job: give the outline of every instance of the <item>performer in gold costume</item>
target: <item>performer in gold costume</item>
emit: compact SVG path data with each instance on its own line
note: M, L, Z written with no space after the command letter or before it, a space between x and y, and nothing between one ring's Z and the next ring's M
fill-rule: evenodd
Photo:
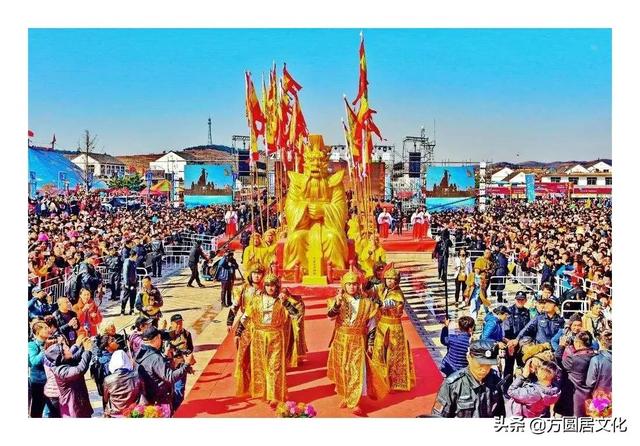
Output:
M288 300L286 294L280 292L280 285L277 276L271 273L265 276L264 283L264 290L255 294L253 299L247 303L244 314L241 319L236 332L235 343L239 346L248 324L252 330L250 346L250 392L252 397L265 399L272 407L285 400L287 391L285 356L285 329L288 316L297 312L293 306Z
M265 249L263 246L262 238L260 234L256 232L251 234L249 245L244 249L242 261L243 265L247 265L253 263L262 263L263 258Z
M373 275L373 267L376 262L386 262L386 251L380 246L378 234L372 232L369 237L361 241L360 248L358 252L358 262L366 277L369 277Z
M325 276L326 262L330 261L336 269L345 269L348 253L347 240L344 228L347 217L347 204L343 181L344 170L340 170L329 176L328 170L329 148L325 146L321 135L309 135L310 145L304 150L304 173L288 171L289 185L285 206L285 214L288 227L288 235L284 253L284 265L286 269L293 269L298 261L305 273L311 276Z
M336 384L336 392L342 399L339 407L347 407L353 410L354 414L361 415L362 411L359 405L361 398L366 395L374 399L383 398L388 392L388 383L382 373L383 371L372 366L369 355L372 349L374 340L378 307L371 299L366 298L360 291L357 274L350 271L345 274L342 279L342 288L336 297L328 300L328 316L336 321L333 336L331 341L327 365L328 378Z
M288 302L295 308L296 313L291 315L285 331L287 350L287 366L292 367L297 367L302 361L308 350L306 342L304 323L305 305L303 299L299 296L291 295L285 288L281 292L286 295Z
M347 234L348 238L355 241L359 239L361 229L360 228L360 222L357 213L354 212L348 222L348 227Z
M277 233L275 229L269 229L263 234L262 239L262 249L260 261L266 269L267 271L271 271L271 264L275 261L276 257L277 239Z
M387 268L383 275L384 279L384 288L379 289L379 311L372 358L376 367L383 367L388 377L391 390L410 391L415 385L415 372L410 347L405 337L401 321L404 309L405 301L403 294L399 287L400 275L394 268Z
M247 268L247 281L240 287L234 290L232 302L227 319L227 328L230 333L237 313L244 314L248 306L258 293L262 291L262 282L264 274L264 267L259 263L252 263ZM236 385L236 394L239 396L245 395L249 392L251 380L251 374L249 350L251 342L252 329L251 322L248 321L237 345L236 361L234 372L234 378Z

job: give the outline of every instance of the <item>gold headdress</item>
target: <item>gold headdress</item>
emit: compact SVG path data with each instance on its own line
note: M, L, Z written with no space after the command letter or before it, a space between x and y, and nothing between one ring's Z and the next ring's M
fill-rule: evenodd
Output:
M329 158L331 150L330 146L325 146L322 135L313 134L308 136L309 143L304 152L304 159L305 163L314 160L322 161L327 162Z
M273 273L268 273L265 277L263 281L264 285L270 285L272 284L279 285L280 283L278 276Z
M265 271L265 267L259 262L252 262L248 264L247 269L248 273L250 274L255 272L258 273L264 273Z
M341 285L343 286L348 283L359 283L359 279L358 275L354 272L352 271L348 271L348 272L344 274L341 280Z
M383 276L384 279L395 279L395 280L399 279L399 272L392 267L385 270Z

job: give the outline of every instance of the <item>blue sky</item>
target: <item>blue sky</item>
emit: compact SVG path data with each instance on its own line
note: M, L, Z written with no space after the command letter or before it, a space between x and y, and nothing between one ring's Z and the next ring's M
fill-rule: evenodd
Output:
M244 112L244 70L252 71L256 87L274 60L281 71L282 61L303 88L300 98L310 132L323 134L326 144L343 144L340 118L344 116L342 93L353 99L357 93L359 29L113 29L109 30L31 29L29 33L29 128L36 132L35 143L48 144L54 131L59 148L75 148L84 128L98 135L97 149L113 154L149 153L207 143L207 118L212 115L214 143L230 145L233 134L248 134ZM520 29L365 29L370 105L378 111L376 122L385 137L400 150L404 135L417 135L423 124L431 136L436 119L436 160L546 161L611 157L611 31L606 29Z

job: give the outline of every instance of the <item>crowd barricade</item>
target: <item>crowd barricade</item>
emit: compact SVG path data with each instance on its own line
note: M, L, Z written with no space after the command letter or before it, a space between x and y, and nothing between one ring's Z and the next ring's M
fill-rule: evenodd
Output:
M590 305L589 300L565 300L561 306L561 314L564 319L568 319L572 314L576 313L580 313L584 314L590 310ZM569 308L574 306L579 308Z
M492 277L487 288L487 296L492 305L497 304L498 292L502 292L502 298L507 302L508 302L514 299L517 292L524 289L525 292L530 293L534 293L538 291L539 287L539 281L537 277L523 276L513 276L508 275L504 276L492 276Z

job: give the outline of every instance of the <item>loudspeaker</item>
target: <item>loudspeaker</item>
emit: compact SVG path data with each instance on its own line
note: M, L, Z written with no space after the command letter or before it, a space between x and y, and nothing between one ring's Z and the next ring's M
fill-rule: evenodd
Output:
M421 154L418 152L409 152L409 178L420 178L421 158Z

